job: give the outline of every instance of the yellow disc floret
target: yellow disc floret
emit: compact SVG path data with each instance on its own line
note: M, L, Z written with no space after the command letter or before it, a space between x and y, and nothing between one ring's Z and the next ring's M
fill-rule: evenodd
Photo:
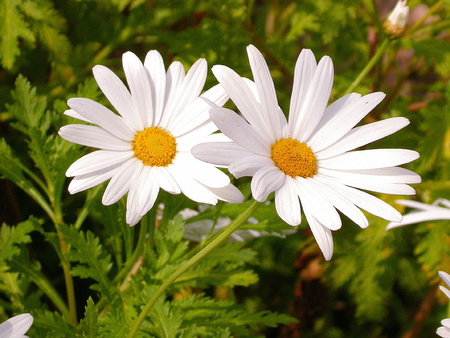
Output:
M150 127L138 132L133 141L132 145L135 157L141 160L145 165L152 166L165 167L171 164L176 154L176 140L172 135L163 129L158 127Z
M289 138L283 138L274 143L271 147L271 157L276 166L284 173L294 178L299 176L305 178L314 176L317 171L317 162L314 153L308 145L297 140Z

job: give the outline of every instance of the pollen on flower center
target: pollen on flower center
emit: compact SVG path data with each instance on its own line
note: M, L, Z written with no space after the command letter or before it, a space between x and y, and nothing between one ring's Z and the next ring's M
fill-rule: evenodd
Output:
M308 145L297 140L289 138L283 138L274 143L271 147L271 157L276 166L284 173L294 178L299 176L305 178L314 176L317 171L317 162L314 153Z
M145 165L152 166L165 167L171 164L176 154L176 140L172 135L163 129L158 127L150 127L138 132L132 143L134 153L134 156L142 161Z

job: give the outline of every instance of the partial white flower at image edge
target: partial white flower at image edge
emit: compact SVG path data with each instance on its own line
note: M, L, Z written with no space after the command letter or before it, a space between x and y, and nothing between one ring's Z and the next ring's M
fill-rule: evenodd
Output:
M432 205L410 200L400 200L395 202L409 208L417 209L411 212L406 214L400 222L390 222L387 227L387 230L406 225L419 223L427 221L440 220L450 220L450 201L445 199L440 198L435 201Z
M420 176L409 170L397 166L413 161L420 156L416 151L401 149L376 149L351 151L394 133L410 123L405 117L396 117L361 126L355 127L386 95L382 93L374 93L363 96L355 93L344 96L327 107L334 77L333 64L330 58L325 56L317 63L313 53L306 49L302 50L296 64L288 121L279 106L274 85L269 69L262 55L255 46L250 45L247 49L254 82L243 78L227 66L217 65L212 68L214 74L242 115L210 103L214 107L210 110L211 118L223 134L230 138L233 142L215 142L201 144L191 149L195 157L221 167L228 167L229 172L236 178L250 176L252 195L259 202L265 201L271 193L275 191L275 205L278 215L291 226L300 224L302 210L319 246L327 260L331 259L333 251L332 231L340 229L342 222L337 209L364 229L370 224L360 208L387 220L400 222L402 215L392 206L360 189L386 194L413 195L416 191L407 184L420 183Z
M442 320L441 323L443 326L438 328L436 333L441 337L446 338L450 338L450 318L449 318ZM439 271L438 274L447 285L448 286L450 286L450 275L447 273L443 271ZM450 290L443 286L439 286L439 287L444 294L449 298L450 298Z
M29 313L24 313L11 318L0 324L0 338L21 338L28 337L25 334L31 326L33 322L33 318Z
M59 132L60 136L71 142L86 146L101 149L81 157L68 168L66 175L73 178L69 186L69 192L73 194L91 188L110 179L102 199L103 205L111 205L128 193L127 200L126 222L130 225L134 225L152 208L161 189L173 194L182 194L199 203L216 204L218 200L236 203L243 202L243 196L239 190L231 184L228 176L212 165L196 159L191 153L191 147L218 136L211 135L218 129L211 121L208 111L210 106L202 99L205 98L220 106L226 102L228 97L220 85L216 85L199 97L205 83L207 72L207 65L204 59L198 60L185 75L184 66L179 62L172 62L166 73L162 57L157 51L150 51L146 56L144 64L132 52L126 52L123 56L123 66L129 89L123 83L112 71L105 67L98 65L93 68L94 76L100 88L119 115L99 103L86 98L74 98L67 100L70 108L65 114L95 125L75 124L62 127Z

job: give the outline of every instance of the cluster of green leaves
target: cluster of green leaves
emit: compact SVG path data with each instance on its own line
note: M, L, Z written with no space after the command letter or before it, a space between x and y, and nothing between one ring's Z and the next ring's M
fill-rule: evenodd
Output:
M14 0L0 2L0 168L5 197L0 206L0 227L0 320L22 312L31 312L35 318L29 337L124 337L156 288L204 245L183 240L183 223L176 215L184 208L198 208L195 204L179 196L161 194L160 200L166 207L161 221L153 210L144 221L149 224L130 228L125 225L123 201L105 208L99 201L103 186L70 197L66 191L68 166L87 150L58 138L57 129L73 120L63 115L68 97L87 97L108 105L90 74L94 64L105 64L123 78L120 55L130 49L142 58L149 49L159 49L167 64L175 59L189 65L202 56L212 64L226 64L244 76L251 76L244 48L252 42L266 55L277 88L281 107L287 112L295 62L301 48L312 48L317 58L329 54L335 65L334 99L342 95L383 41L382 21L394 3L370 1L296 0ZM301 225L297 234L283 238L263 238L245 243L225 243L186 272L160 297L144 322L138 335L146 337L288 337L297 335L330 338L351 337L398 337L407 334L429 337L445 316L444 299L436 304L437 270L450 271L450 229L447 222L431 222L385 232L386 221L370 216L370 228L362 230L344 218L343 229L335 233L335 252L333 260L325 264L306 224ZM394 116L405 116L412 122L405 130L377 143L377 147L403 147L420 151L421 159L408 166L423 177L415 198L428 204L439 198L450 198L449 148L450 122L448 77L450 69L448 36L441 33L450 26L448 1L410 0L412 20L404 36L391 43L384 56L355 90L360 93L384 90L388 96L369 116L366 122ZM279 233L286 229L269 201L254 214L259 224L246 224L241 228ZM187 222L224 217L236 218L248 205L244 204L209 208ZM249 196L248 182L242 180L237 184ZM289 316L268 311L292 314L299 321L295 325ZM378 196L394 206L394 197ZM216 84L214 77L209 75L206 87ZM431 312L420 312L428 306Z

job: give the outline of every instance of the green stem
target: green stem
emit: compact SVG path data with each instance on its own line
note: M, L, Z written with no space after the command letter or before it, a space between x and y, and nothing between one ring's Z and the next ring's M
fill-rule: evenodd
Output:
M66 305L54 288L44 276L38 271L25 264L23 264L17 260L12 260L10 263L12 267L26 274L39 288L53 303L63 316L68 318L70 316L69 311Z
M238 217L225 228L222 231L219 235L194 256L186 262L176 271L161 285L150 299L136 320L127 338L134 338L146 316L147 316L152 307L167 288L179 278L182 274L225 240L236 230L249 219L248 218L257 210L261 203L254 201L248 208L247 210Z
M74 326L77 325L77 311L76 306L75 291L72 274L71 273L71 265L70 261L66 257L70 250L70 247L64 239L63 235L60 231L57 223L55 223L56 231L58 236L61 253L62 258L61 263L63 270L66 289L66 293L68 306L69 310L69 323Z
M50 198L54 213L54 219L53 219L59 242L61 253L61 264L63 271L66 289L66 293L69 312L68 322L73 326L77 326L77 313L74 284L71 272L71 263L67 257L67 255L70 251L70 245L65 240L63 235L60 230L60 225L64 224L61 200L61 192L62 186L55 186L52 181L47 181L49 191L51 192Z
M135 249L132 255L126 262L125 266L121 270L116 276L113 281L113 284L120 282L129 272L132 268L142 253L148 231L149 225L148 217L144 216L141 220L140 225L140 231L138 241Z
M444 0L439 0L432 6L426 14L417 21L410 27L409 32L413 32L421 26L422 26L426 19L431 16L435 12L439 10L444 3Z
M364 77L368 76L367 75L374 66L376 63L380 58L389 45L392 39L386 38L380 47L372 58L369 62L356 79L352 83L344 94L345 95L346 95L352 92L357 87Z

